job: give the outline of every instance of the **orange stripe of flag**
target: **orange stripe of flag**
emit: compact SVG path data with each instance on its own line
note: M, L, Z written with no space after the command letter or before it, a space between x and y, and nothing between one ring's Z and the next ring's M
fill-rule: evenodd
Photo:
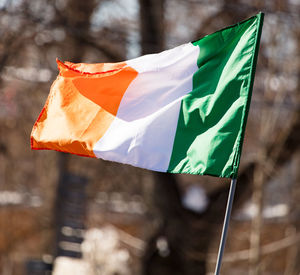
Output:
M72 80L74 85L80 93L113 115L116 116L119 106L124 94L132 80L137 76L138 72L130 67L125 67L100 74L92 75L88 75L84 77L77 77Z
M64 63L58 61L58 65L60 73L57 79L51 87L50 94L45 106L32 131L31 145L33 149L49 149L71 153L85 156L94 157L93 148L95 144L104 134L109 127L116 115L119 105L124 94L129 85L138 73L133 69L129 67L125 67L127 63L88 64L78 63L80 64Z

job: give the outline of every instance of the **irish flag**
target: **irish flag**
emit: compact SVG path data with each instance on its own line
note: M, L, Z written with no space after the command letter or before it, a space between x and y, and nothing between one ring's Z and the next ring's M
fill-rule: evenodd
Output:
M31 136L31 145L33 149L48 149L124 163L156 171L175 173L205 174L223 177L235 177L237 173L250 101L263 18L263 14L259 14L249 19L200 39L157 54L151 54L118 63L102 63L94 64L62 62L58 60L59 75L52 85L49 96L44 107L33 128Z

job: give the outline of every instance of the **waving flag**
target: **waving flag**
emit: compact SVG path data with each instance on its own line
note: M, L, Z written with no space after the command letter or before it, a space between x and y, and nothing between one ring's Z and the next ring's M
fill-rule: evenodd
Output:
M123 62L93 64L62 62L58 61L59 74L52 86L46 103L32 130L31 145L33 149L50 149L119 162L157 171L176 173L205 174L223 177L236 177L239 164L244 133L250 101L263 18L261 13L249 19L207 36L199 40L156 54L147 55Z

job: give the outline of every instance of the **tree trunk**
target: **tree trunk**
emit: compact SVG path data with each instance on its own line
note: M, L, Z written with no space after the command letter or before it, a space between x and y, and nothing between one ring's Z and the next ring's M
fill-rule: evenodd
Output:
M58 153L58 165L59 177L56 192L56 198L54 210L54 222L56 229L55 256L60 256L81 257L80 249L73 251L67 249L69 243L80 244L83 240L81 236L72 236L72 232L77 233L84 228L86 196L85 195L86 179L76 175L71 175L68 170L70 155L63 153ZM69 60L73 62L81 62L84 52L85 45L78 37L89 31L90 23L90 18L95 7L95 0L90 0L82 1L78 0L74 1L69 0L66 5L65 11L61 13L57 10L56 18L57 24L61 24L66 30L67 36L64 45L62 55L63 60ZM67 227L68 232L66 236L65 232Z
M198 239L196 247L197 247L200 239L201 245L207 247L208 234L204 235L199 234L198 228L194 229L188 218L188 212L182 207L181 200L181 196L175 176L171 174L154 172L154 185L152 197L152 202L157 214L159 225L157 230L149 241L143 261L143 273L148 275L183 274L205 274L205 258L200 260L195 258L191 260L190 256L195 249L195 238ZM142 54L148 54L162 51L164 43L164 0L140 0L140 26ZM189 218L198 220L197 215L193 214Z
M140 24L141 42L142 54L148 54L162 51L164 47L164 10L165 0L140 0Z

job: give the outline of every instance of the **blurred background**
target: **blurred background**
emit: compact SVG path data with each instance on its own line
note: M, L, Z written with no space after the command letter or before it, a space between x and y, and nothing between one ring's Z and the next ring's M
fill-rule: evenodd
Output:
M300 128L300 80L300 0L198 0L0 0L0 275L7 275L69 275L132 275L188 275L213 274L229 186L228 180L210 177L160 174L125 165L49 151L30 151L30 131L45 102L52 82L58 73L55 59L91 63L123 61L144 54L158 52L196 39L247 18L261 11L266 12L253 94L228 238L222 266L222 274L269 274L300 275Z

